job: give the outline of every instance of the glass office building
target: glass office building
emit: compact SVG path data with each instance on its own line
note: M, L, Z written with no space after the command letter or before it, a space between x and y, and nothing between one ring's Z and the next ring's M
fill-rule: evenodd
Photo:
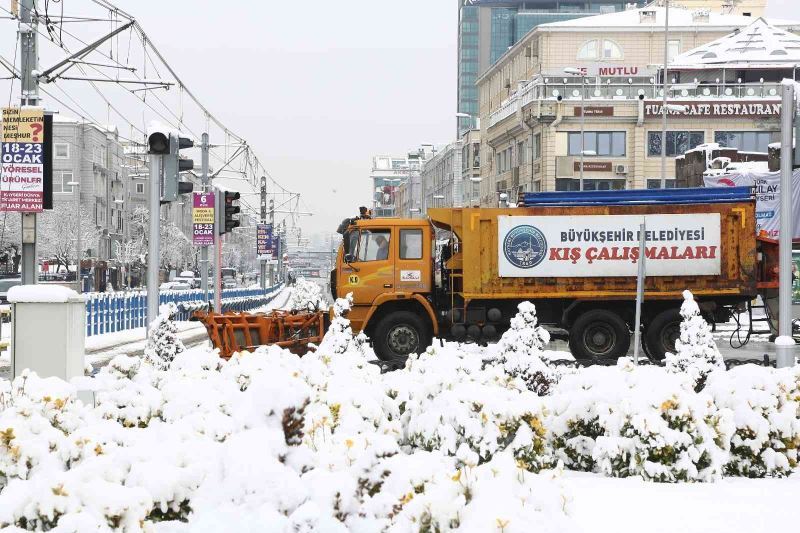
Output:
M458 118L458 136L467 129L474 128L479 111L477 90L475 83L480 74L497 61L503 54L526 34L540 24L563 21L584 16L621 11L628 3L644 5L646 0L458 0L459 12L458 45L458 92L457 113L467 115Z

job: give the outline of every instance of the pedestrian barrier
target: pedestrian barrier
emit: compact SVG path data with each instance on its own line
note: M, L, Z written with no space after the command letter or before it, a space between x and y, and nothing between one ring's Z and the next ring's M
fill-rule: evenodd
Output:
M146 291L136 291L134 292L100 293L86 293L86 337L145 327L146 325L147 303ZM222 289L222 312L233 311L247 311L269 304L283 287L283 283L266 289L255 288L245 289ZM214 300L214 290L209 291L208 301L204 299L203 290L190 290L186 291L162 291L159 295L159 306L174 302L178 310L175 319L181 321L188 321L193 311L208 308L208 302Z

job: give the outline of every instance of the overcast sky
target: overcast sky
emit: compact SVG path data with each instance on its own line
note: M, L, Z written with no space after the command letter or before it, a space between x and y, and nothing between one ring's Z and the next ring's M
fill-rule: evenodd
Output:
M124 0L117 3L137 18L188 85L230 127L248 140L272 175L290 189L300 192L314 216L303 220L303 226L312 231L334 231L342 218L357 214L357 207L369 203L371 156L377 154L400 154L420 144L447 142L455 137L457 12L455 0L343 0L265 1L243 0Z
M793 20L800 19L800 0L768 0L767 7L767 15L769 16Z

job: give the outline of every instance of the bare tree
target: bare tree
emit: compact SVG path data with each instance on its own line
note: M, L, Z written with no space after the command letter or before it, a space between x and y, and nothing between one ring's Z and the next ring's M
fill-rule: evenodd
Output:
M96 243L99 233L87 210L82 207L77 212L75 206L66 204L57 204L53 210L44 212L39 216L38 224L39 250L42 257L55 261L59 271L63 265L67 270L72 259L76 258L76 238L79 230L81 235L81 240L87 248L91 247L91 243Z

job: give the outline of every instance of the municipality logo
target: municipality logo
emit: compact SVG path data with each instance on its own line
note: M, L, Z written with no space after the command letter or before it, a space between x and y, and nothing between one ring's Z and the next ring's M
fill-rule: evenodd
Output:
M538 265L544 260L547 250L547 244L545 236L538 228L528 225L521 225L515 227L507 233L503 243L503 249L505 257L510 263L516 267L524 269L529 269Z

